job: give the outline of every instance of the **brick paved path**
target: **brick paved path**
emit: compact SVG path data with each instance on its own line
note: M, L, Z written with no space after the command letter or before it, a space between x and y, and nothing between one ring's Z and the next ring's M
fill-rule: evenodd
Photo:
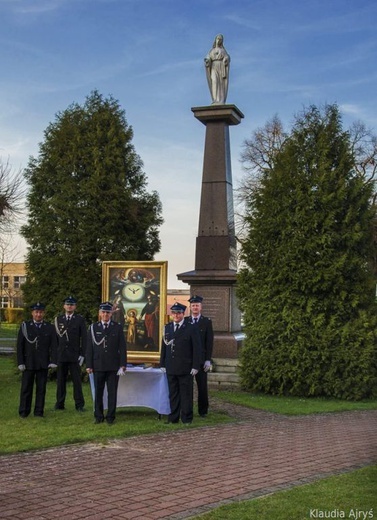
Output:
M184 519L231 501L255 497L357 468L377 462L377 411L353 412L297 417L287 417L228 405L229 411L237 416L239 422L213 427L191 428L115 441L107 445L89 444L0 457L0 515L1 519L24 520L55 519L68 520L89 519L96 520L113 519Z

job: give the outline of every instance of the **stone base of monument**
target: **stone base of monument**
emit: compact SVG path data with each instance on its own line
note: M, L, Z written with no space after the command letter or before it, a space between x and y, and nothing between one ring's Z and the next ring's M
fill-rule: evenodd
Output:
M213 358L234 359L238 359L239 352L242 346L244 338L244 334L241 332L219 332L215 331L214 335Z
M236 272L229 270L197 270L177 275L179 279L190 285L190 291L191 295L198 294L203 297L203 315L211 318L214 332L214 342L212 358L238 359L239 350L242 346L244 335L241 330L241 314L237 304L236 291L235 285L236 281Z
M213 370L208 373L208 387L211 389L223 390L230 389L239 390L240 386L238 370L238 361L235 359L213 358Z

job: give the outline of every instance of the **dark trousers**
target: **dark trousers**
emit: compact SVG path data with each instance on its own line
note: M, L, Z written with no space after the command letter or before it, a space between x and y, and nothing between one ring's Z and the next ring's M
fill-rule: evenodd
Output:
M73 385L73 395L76 409L83 408L85 403L82 390L81 373L81 368L78 362L62 362L58 364L57 373L57 386L56 403L55 407L63 409L65 405L67 380L68 372L70 372Z
M95 410L94 415L96 419L103 420L104 418L104 410L103 399L105 384L107 385L108 399L106 421L113 421L115 417L117 398L117 391L119 378L116 371L96 371L94 374L95 396Z
M203 366L198 372L195 377L197 385L198 397L198 411L199 415L205 415L208 413L209 401L208 396L207 373L203 370Z
M191 423L193 418L193 378L191 374L185 375L168 375L167 374L171 412L169 416L169 422L176 423L181 417L182 423Z
M45 398L48 373L48 369L32 370L26 369L22 374L19 411L19 416L26 417L30 414L33 394L34 380L36 385L36 390L34 412L34 416L43 416L44 412Z

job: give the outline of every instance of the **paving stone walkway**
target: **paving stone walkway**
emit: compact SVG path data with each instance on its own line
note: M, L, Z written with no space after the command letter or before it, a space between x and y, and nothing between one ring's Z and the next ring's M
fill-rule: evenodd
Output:
M294 417L288 417L221 403L215 406L227 411L238 420L233 423L224 425L182 429L154 435L143 436L114 441L106 445L92 444L78 445L0 457L0 518L15 520L141 519L146 520L168 519L175 520L189 518L223 504L259 496L358 468L377 463L377 411L351 412Z

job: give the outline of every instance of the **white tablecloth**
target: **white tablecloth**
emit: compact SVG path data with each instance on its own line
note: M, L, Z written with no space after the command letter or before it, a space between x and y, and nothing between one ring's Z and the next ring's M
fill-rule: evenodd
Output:
M168 415L170 412L170 408L168 386L166 374L159 369L135 367L128 367L125 375L119 377L117 400L117 407L147 407L155 410L162 415ZM90 381L93 400L95 395L93 374L90 374ZM105 386L104 399L104 407L107 408L107 391Z

